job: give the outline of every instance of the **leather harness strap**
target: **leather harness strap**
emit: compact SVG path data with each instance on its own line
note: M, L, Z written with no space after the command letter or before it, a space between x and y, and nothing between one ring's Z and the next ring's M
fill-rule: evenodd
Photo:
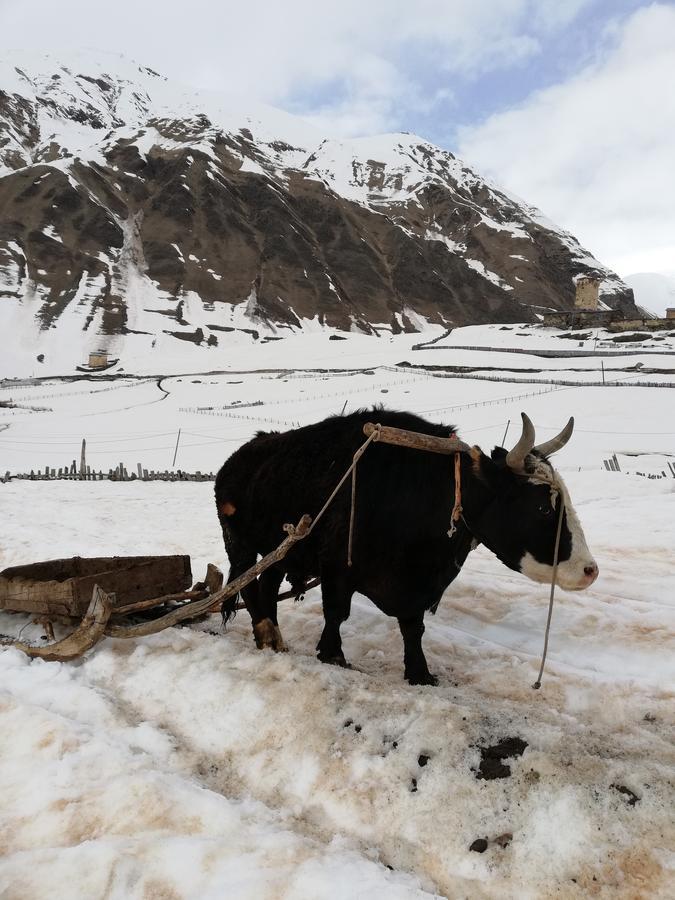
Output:
M455 494L454 503L451 516L451 526L448 532L448 536L451 537L456 533L458 520L463 517L463 509L461 499L461 461L460 454L458 451L455 455L454 473L455 477Z

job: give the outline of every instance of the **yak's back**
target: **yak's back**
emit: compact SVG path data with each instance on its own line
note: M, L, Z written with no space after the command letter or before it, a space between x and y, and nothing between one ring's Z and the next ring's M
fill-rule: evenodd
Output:
M449 426L431 423L411 413L374 409L357 411L346 416L333 416L316 423L284 432L260 433L231 456L218 473L215 486L216 500L220 511L229 503L247 519L251 516L262 517L278 528L277 519L287 521L306 512L315 515L350 464L354 453L366 439L363 428L367 421L445 438L455 431ZM413 497L430 490L428 475L442 460L433 454L373 444L359 463L359 471L364 474L359 492L383 503L383 494L409 492Z

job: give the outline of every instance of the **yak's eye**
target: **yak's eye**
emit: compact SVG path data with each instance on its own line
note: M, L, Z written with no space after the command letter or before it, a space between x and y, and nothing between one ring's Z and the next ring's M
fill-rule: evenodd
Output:
M541 505L538 510L539 514L543 516L548 516L552 514L552 509L550 505Z

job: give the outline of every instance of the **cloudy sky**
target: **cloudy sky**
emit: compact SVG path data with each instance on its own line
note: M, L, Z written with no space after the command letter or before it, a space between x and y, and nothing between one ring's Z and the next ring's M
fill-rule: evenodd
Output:
M620 0L289 0L154 2L118 0L113 4L89 0L0 0L0 48L58 49L93 48L122 52L172 77L200 88L234 91L311 118L330 136L371 134L386 131L411 130L462 156L469 164L544 211L550 218L572 231L595 255L624 275L639 271L675 272L675 4Z

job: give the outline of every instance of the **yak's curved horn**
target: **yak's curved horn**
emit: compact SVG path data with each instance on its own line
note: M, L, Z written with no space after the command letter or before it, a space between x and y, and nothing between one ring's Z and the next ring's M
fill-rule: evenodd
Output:
M528 416L522 411L521 416L523 422L521 435L515 446L507 454L506 459L506 463L509 468L519 470L523 468L526 455L534 448L535 434L534 426Z
M572 434L574 426L574 417L570 417L569 421L560 433L555 437L533 448L542 455L547 457L563 447L569 440Z

